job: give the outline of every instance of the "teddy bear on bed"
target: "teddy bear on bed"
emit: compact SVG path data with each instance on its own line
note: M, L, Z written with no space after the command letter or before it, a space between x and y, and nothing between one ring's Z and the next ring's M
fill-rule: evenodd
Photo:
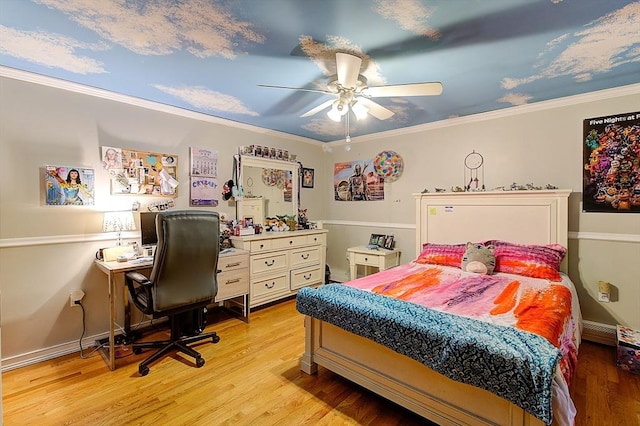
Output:
M495 247L492 245L484 246L486 245L468 242L466 246L466 250L462 258L461 269L465 271L470 272L489 275L493 273L495 266Z

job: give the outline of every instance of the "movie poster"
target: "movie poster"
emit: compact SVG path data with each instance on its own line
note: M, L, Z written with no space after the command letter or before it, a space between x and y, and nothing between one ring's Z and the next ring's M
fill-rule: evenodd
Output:
M363 161L358 161L335 163L334 168L334 199L337 201L375 201L384 200L384 178L375 173L373 166L373 159Z
M80 167L64 166L45 166L45 204L58 206L63 205L81 206L94 205L95 191L94 184L95 176L94 169Z
M596 118L585 119L583 123L584 136L583 141L583 211L591 212L640 213L640 112L631 112Z

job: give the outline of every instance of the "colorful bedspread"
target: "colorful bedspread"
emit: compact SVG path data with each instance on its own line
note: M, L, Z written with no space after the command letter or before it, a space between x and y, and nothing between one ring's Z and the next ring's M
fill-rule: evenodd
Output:
M562 397L569 401L568 384L576 364L577 350L574 335L575 322L572 313L572 291L565 284L510 274L480 275L468 273L457 268L410 263L343 284L324 285L316 289L303 289L298 293L297 306L299 312L333 324L355 334L369 338L398 352L417 360L451 379L485 389L514 403L549 425L553 419L552 402L554 380L565 382L554 391L567 393Z

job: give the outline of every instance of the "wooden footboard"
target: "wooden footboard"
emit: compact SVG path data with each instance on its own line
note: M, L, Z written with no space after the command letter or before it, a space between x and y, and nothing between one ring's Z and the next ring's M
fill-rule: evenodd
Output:
M542 426L543 422L529 414L519 407L487 391L454 381L434 371L412 359L367 339L345 331L335 326L307 316L305 320L305 352L301 360L301 370L308 374L316 374L318 364L440 425L495 425Z

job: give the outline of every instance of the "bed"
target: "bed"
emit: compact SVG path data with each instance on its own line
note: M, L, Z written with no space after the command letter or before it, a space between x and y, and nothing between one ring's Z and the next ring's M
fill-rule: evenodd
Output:
M552 339L563 341L554 346L545 338L530 332L526 327L510 327L468 315L467 311L447 312L428 304L438 304L437 293L422 294L425 280L416 285L415 275L450 276L450 291L462 282L463 275L472 275L444 262L432 262L421 257L427 248L456 247L467 241L484 242L490 241L510 247L567 247L569 190L546 190L432 194L416 194L416 257L412 262L340 285L328 285L301 291L297 298L298 310L305 315L305 351L301 360L301 371L314 375L320 365L441 425L515 425L572 424L574 412L568 392L568 382L576 361L581 329L581 318L575 290L566 274L567 256L557 258L557 277L520 277L521 270L509 270L506 260L495 275L469 278L474 280L491 279L502 283L499 292L506 291L515 280L519 286L536 288L546 284L563 297L566 314ZM479 342L486 352L468 357L469 339ZM512 348L492 351L493 339L515 342ZM429 333L430 344L423 344L417 333ZM387 297L391 293L414 293L412 297ZM445 341L437 331L455 330ZM494 370L496 377L482 376L482 370ZM453 352L449 358L438 355L448 351ZM410 298L422 298L425 304ZM485 295L493 301L496 295ZM415 353L423 351L421 358Z

